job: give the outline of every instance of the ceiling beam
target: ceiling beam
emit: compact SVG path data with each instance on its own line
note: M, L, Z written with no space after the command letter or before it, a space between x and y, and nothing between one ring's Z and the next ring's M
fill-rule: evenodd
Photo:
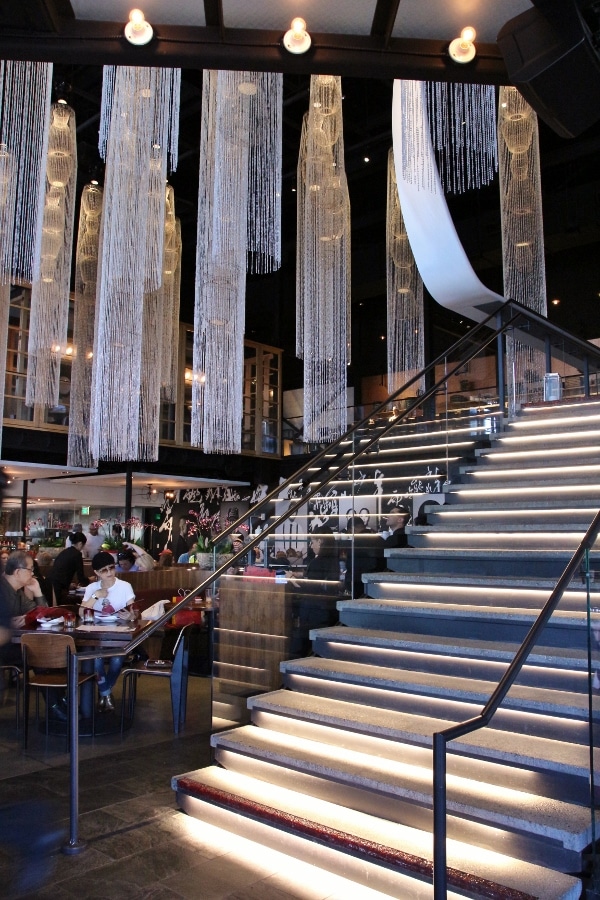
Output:
M283 49L280 32L260 30L226 29L223 37L219 27L198 28L175 26L154 26L156 38L144 47L133 47L123 37L123 23L94 22L64 19L60 31L54 34L0 30L0 58L75 64L171 66L192 69L212 68L233 70L274 71L297 74L334 74L343 76L451 81L462 81L472 83L507 84L509 80L503 59L495 44L479 44L476 60L467 66L457 66L447 55L447 42L429 40L391 39L385 47L382 37L323 34L310 34L314 42L309 52L301 56L290 54Z

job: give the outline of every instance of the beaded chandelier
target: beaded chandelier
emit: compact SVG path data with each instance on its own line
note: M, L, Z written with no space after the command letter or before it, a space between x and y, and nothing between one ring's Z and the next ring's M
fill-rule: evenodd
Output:
M104 74L100 131L100 153L106 160L103 210L100 243L100 272L97 297L90 432L90 451L94 458L121 460L156 459L157 453L158 413L149 424L148 411L158 409L155 401L156 383L160 386L160 367L154 370L150 382L142 376L145 350L150 344L143 336L144 326L149 320L145 306L154 309L154 293L162 288L165 206L165 187L169 156L171 169L176 168L180 82L180 69L129 67L105 67Z
M389 150L388 157L387 186L386 246L387 254L387 344L388 366L388 393L393 393L424 368L424 319L423 286L410 245L399 201L395 170L393 149ZM413 391L424 387L424 383L414 384Z
M338 76L311 76L309 111L303 121L297 177L297 268L296 273L297 329L296 353L304 362L304 440L308 442L329 442L343 434L347 427L346 391L347 369L350 357L350 206L344 163L341 80Z
M501 87L498 110L498 131L504 289L505 296L515 300L543 315L547 315L538 125L536 114L515 87ZM539 399L545 370L545 354L509 336L507 342L509 397L509 414L513 414L524 401Z
M73 230L77 173L77 154L75 112L63 101L59 100L50 109L45 179L44 206L37 230L35 260L31 293L31 311L29 333L26 403L31 406L37 404L53 406L59 403L59 382L61 357L65 350L67 342Z
M282 76L278 74L206 70L203 79L202 120L200 154L192 391L191 444L211 453L240 453L241 446L246 270L261 272L273 271L280 263L280 223Z
M94 337L95 333L95 312L98 269L99 239L103 197L102 189L96 184L88 184L83 188L80 206L75 268L74 295L73 346L67 465L72 466L95 467L99 460L91 454L89 442Z

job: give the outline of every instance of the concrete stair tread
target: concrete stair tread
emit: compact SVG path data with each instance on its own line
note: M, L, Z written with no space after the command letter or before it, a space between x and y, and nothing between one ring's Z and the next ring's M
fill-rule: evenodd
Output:
M437 602L431 600L426 601L421 598L409 600L365 597L351 600L339 600L337 606L337 610L366 611L373 614L378 612L408 614L419 617L460 618L467 620L475 618L488 618L491 625L501 617L504 621L532 623L536 620L538 613L535 609L518 607L504 607L480 605L469 603L452 603L441 600ZM559 608L552 615L552 624L579 628L587 626L587 615L584 608L579 612L572 610L563 610Z
M341 660L312 657L281 662L281 671L285 676L299 675L349 684L357 684L368 687L402 693L421 694L485 704L497 686L497 682L492 682L460 677L397 669L389 667L357 663ZM508 709L565 716L579 717L587 713L588 699L586 694L567 691L556 691L543 687L532 687L515 683L511 688L504 701L504 707Z
M446 524L442 521L433 525L421 526L406 526L406 535L412 535L447 533L459 534L463 532L476 534L482 536L491 536L497 533L513 533L519 535L525 532L531 538L537 533L545 536L549 533L572 533L583 537L590 525L590 520L548 523L541 521L519 521L504 522L500 519L496 520L492 531L484 526L489 524L489 519L485 518L480 522L455 521ZM439 518L444 518L438 514Z
M461 473L470 474L475 472L483 478L489 477L494 474L507 475L517 474L521 476L540 469L553 470L554 474L562 477L561 473L576 474L581 469L583 473L597 472L600 468L600 455L589 456L582 447L581 454L586 461L577 465L573 465L573 458L578 455L576 450L565 449L564 456L558 458L556 454L547 454L545 450L543 459L534 456L522 457L517 460L507 459L505 466L500 452L491 459L487 457L478 457L475 464L469 464L461 465L460 469ZM481 463L485 460L486 464L482 468Z
M406 742L415 747L432 748L432 733L442 731L456 723L456 719L417 714L400 710L387 710L383 717L380 710L369 705L283 689L279 690L250 698L248 704L253 713L260 711L336 729L336 733L332 738L340 750L345 746L344 731L349 730L352 740L358 734L379 738L383 741ZM589 772L589 750L585 745L511 731L504 731L488 726L449 744L448 769L451 773L460 754L463 764L468 765L470 757L556 773L568 774L587 779ZM505 775L508 781L518 770L511 770Z
M288 770L307 772L313 776L330 779L337 784L349 783L354 787L400 798L406 798L428 807L432 801L432 776L430 767L424 768L347 749L340 755L338 747L249 725L214 735L211 742L217 753L222 748L237 753L255 757ZM496 827L507 827L545 836L572 849L584 850L591 838L590 811L584 807L522 791L516 791L502 784L502 790L497 790L495 785L479 782L465 775L452 774L448 780L447 807L449 814L458 813ZM471 764L475 768L479 763L472 759Z
M331 641L336 643L387 649L404 649L413 651L443 655L458 655L468 658L511 662L520 646L518 642L488 641L483 649L481 640L438 635L432 636L418 633L383 631L339 625L325 628L312 629L310 633L311 639L321 642ZM587 649L538 646L534 649L527 660L527 664L582 669L587 669Z
M540 577L532 577L503 575L492 578L488 576L479 576L475 574L457 574L449 573L444 578L444 584L441 589L447 585L474 587L495 588L510 590L522 589L535 591L540 590L546 592L546 597L549 597L556 584L556 579ZM440 585L439 576L421 573L402 573L387 571L378 573L367 573L370 582L379 581L412 585ZM565 594L574 596L587 593L584 582L572 581ZM600 583L591 582L591 589L600 592ZM393 551L387 550L388 554L395 553L400 556L404 551Z
M431 837L416 830L395 823L391 829L389 823L366 814L349 811L329 802L310 797L310 809L304 799L293 791L278 787L276 792L265 792L265 785L256 783L254 779L213 767L173 778L173 789L193 792L192 783L209 786L251 801L259 790L265 804L275 806L289 817L297 817L300 810L306 811L306 818L318 823L322 830L328 829L334 834L343 822L343 830L358 841L390 848L399 853L432 860ZM542 896L547 900L577 900L582 889L579 880L542 867L515 860L490 851L481 855L470 846L457 841L448 840L448 865L454 869L536 896ZM408 891L399 884L397 898L409 896ZM426 885L422 885L419 897L429 896ZM179 788L179 780L184 782Z
M565 434L564 440L557 440L553 439L551 447L544 448L545 459L553 459L559 457L563 454L567 457L575 455L585 454L594 456L597 451L597 446L595 442L597 436L595 432L587 432L582 435L575 432L572 439ZM500 460L509 454L511 460L516 459L539 459L539 447L532 449L525 448L519 449L515 444L507 446L501 437L492 443L492 446L477 448L475 452L476 457L481 461L492 460Z
M515 486L523 490L523 481L525 480L529 499L534 496L536 488L539 495L544 490L544 496L555 497L561 497L566 502L571 502L571 497L579 493L596 498L598 494L597 488L598 484L597 474L586 477L568 476L561 477L558 485L554 484L555 477L551 475L547 478L533 478L519 479L515 474L515 477L496 481L489 481L469 482L463 481L444 484L442 489L444 493L451 493L457 491L461 493L472 493L477 489L488 492L493 491L497 494L500 500L510 490L514 492ZM592 495L591 488L596 488Z
M572 556L572 551L567 548L563 549L517 548L504 548L498 549L490 548L472 549L436 548L414 547L416 548L389 549L385 551L387 557L396 557L401 558L409 555L415 557L456 556L472 559L494 557L510 559L518 556L534 559L564 559L566 564ZM590 554L591 558L600 564L600 549L593 549ZM365 573L365 579L368 575L376 573Z
M596 498L585 497L579 498L570 498L566 507L564 498L556 496L545 499L534 499L527 497L527 509L523 509L523 501L512 497L488 502L482 501L474 504L452 496L451 491L445 496L446 502L439 504L439 509L434 509L429 513L436 516L445 510L449 512L494 511L519 511L527 515L531 512L534 516L537 510L546 510L558 512L573 510L580 516L589 513L590 521L599 508Z

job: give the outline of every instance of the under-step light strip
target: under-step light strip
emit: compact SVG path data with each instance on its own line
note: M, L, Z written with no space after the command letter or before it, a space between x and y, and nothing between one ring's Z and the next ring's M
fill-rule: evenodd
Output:
M489 467L489 470L471 469L466 474L473 477L491 480L501 478L513 478L521 476L528 477L536 475L560 475L565 476L572 472L575 475L600 473L600 465L579 465L569 466L528 467L520 469L500 469Z
M586 424L594 422L600 423L600 414L597 415L575 416L529 420L524 419L511 422L511 428L519 429L548 427L553 428L559 426L577 424L581 424L583 417Z
M518 486L518 498L525 496L543 496L551 499L554 495L571 494L599 497L599 485L576 485L547 485L535 487ZM507 495L515 499L515 486L507 488L477 488L465 490L453 487L452 494L468 498L484 496L502 497Z
M501 435L496 438L495 442L501 449L507 445L526 444L534 446L538 445L543 445L541 449L545 451L547 442L570 442L572 438L588 440L597 438L597 431L577 431L566 434L563 432L520 435ZM569 452L567 447L564 452Z

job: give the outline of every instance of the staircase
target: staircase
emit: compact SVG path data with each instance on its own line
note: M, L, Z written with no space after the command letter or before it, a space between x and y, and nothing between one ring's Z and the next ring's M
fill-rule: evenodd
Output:
M458 477L444 487L446 503L429 514L427 526L408 528L411 548L386 551L389 571L364 576L366 598L339 601L340 625L311 632L314 656L282 662L283 689L249 698L251 725L213 735L215 766L173 778L179 804L186 812L339 874L395 899L432 897L432 734L478 714L498 683L600 505L600 402L528 410L476 451L476 463L461 466ZM448 897L580 898L586 850L592 838L589 804L588 690L586 593L583 579L572 582L491 726L448 745ZM590 553L592 568L600 569L600 552Z

